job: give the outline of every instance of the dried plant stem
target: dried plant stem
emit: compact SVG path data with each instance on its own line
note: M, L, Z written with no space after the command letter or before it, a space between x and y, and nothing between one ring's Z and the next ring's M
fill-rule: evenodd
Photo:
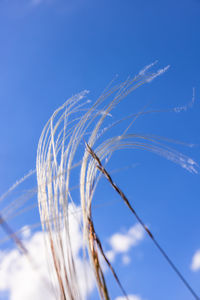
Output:
M99 262L98 254L97 249L97 245L100 252L108 266L112 273L122 292L127 300L129 299L114 269L108 259L104 251L100 240L98 237L94 228L94 224L91 217L88 217L89 233L89 237L90 247L95 268L97 276L97 280L99 284L100 288L100 293L103 292L101 295L102 299L108 300L110 299L106 283L101 266ZM91 214L91 209L90 211L90 216Z
M54 265L58 280L59 288L59 290L61 294L61 300L67 300L65 294L63 283L61 275L61 271L60 262L58 260L57 255L56 257L53 241L53 239L51 239L50 242L50 246L53 259L53 261Z
M95 269L95 273L97 282L99 287L100 295L102 299L108 300L110 299L104 276L98 256L97 240L96 231L95 233L93 222L91 218L88 218L88 222L89 228L88 227L89 235L89 245L91 252L92 255L91 256L93 261L93 265Z
M115 184L101 162L104 158L109 159L114 151L127 148L147 150L163 156L191 172L195 173L198 166L193 160L168 147L161 144L155 137L137 134L126 134L139 116L148 112L140 112L133 115L133 119L122 134L102 141L102 135L127 118L125 116L121 121L110 124L106 123L104 129L102 126L107 116L111 116L112 110L130 93L145 83L149 82L166 71L168 67L153 72L149 70L155 63L146 67L135 76L107 90L93 103L89 100L84 100L88 92L86 90L70 98L60 107L55 111L43 129L38 145L36 166L38 189L38 203L42 227L47 236L48 245L53 257L50 261L52 268L56 271L58 284L60 288L60 294L65 296L66 300L82 300L82 294L80 290L79 281L78 265L75 260L75 254L72 247L71 227L69 217L69 205L73 202L75 197L70 193L72 182L77 174L72 175L71 172L74 166L80 166L79 188L80 196L80 202L82 210L81 221L83 233L83 253L87 251L93 268L101 300L108 300L109 296L103 272L102 263L98 255L102 255L104 259L122 290L123 294L127 296L115 272L105 254L95 231L91 213L91 204L97 184L102 173L121 197L155 243L154 237L136 213L123 193ZM86 136L88 141L87 149L82 153L79 145ZM97 177L98 168L100 172Z
M0 224L8 236L12 238L16 244L23 254L27 255L28 253L28 251L22 242L17 236L11 228L0 214Z
M111 185L114 189L120 196L131 211L134 214L136 218L143 228L147 233L157 248L178 276L196 300L200 299L191 286L178 269L163 249L143 221L136 212L123 192L114 182L108 172L102 164L100 159L99 158L90 146L86 143L86 148L89 153L97 163L96 166L101 173L105 176Z

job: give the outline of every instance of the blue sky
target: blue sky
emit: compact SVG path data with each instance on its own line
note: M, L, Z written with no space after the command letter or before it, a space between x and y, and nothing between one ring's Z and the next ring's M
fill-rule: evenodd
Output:
M16 1L0 0L0 119L0 194L2 194L15 182L30 170L35 168L37 145L42 129L54 110L70 97L85 89L90 91L89 97L93 102L97 98L112 79L116 78L116 82L120 82L136 74L145 66L157 60L156 69L171 65L167 72L133 92L113 113L113 121L124 116L141 110L145 107L150 110L172 110L168 112L156 113L140 117L132 128L132 132L157 135L182 142L186 144L169 144L174 148L191 157L198 163L200 151L199 123L200 97L200 0L171 1L145 0L108 1L84 0L37 0ZM195 175L165 159L149 152L128 150L124 152L114 154L109 166L110 170L121 169L113 174L115 181L120 185L143 219L195 290L200 296L200 263L196 265L196 271L191 269L192 259L200 248L199 187L199 174ZM116 252L113 263L125 288L129 294L138 295L138 299L153 300L165 299L176 300L194 299L177 277L146 235L135 243L128 232L137 222L103 178L95 195L94 213L96 226L106 251L114 248ZM39 218L36 208L9 221L16 231L22 226L38 222ZM35 187L34 174L30 179L0 203L0 209L5 208L11 200L20 195L27 189ZM129 237L130 247L124 252L112 246L111 237L116 233ZM112 300L121 294L115 283L108 271L106 276L110 285ZM178 113L172 109L186 106L188 108ZM3 243L1 247L2 251L14 245ZM102 195L102 188L108 192L106 200ZM99 299L94 291L89 299ZM0 237L4 238L4 233L0 230ZM190 108L191 99L196 99ZM4 293L1 299L7 299ZM31 201L36 201L36 196Z

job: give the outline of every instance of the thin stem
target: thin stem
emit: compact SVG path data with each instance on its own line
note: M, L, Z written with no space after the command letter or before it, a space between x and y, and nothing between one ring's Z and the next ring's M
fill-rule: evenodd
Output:
M99 158L89 145L86 142L86 147L89 153L97 163L97 167L101 173L105 176L112 186L117 193L119 194L133 214L134 214L136 218L153 242L154 244L168 263L172 268L177 275L179 277L186 287L194 297L196 300L200 300L199 296L197 295L191 286L178 269L163 249L155 238L151 232L147 227L143 221L136 212L134 208L131 205L128 199L120 188L116 185L107 171L102 164Z

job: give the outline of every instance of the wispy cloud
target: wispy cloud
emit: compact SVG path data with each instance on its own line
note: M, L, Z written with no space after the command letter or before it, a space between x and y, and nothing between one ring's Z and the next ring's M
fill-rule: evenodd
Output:
M129 256L127 254L129 250L133 247L138 245L140 241L144 240L144 231L140 224L136 224L128 229L125 233L116 233L111 236L109 240L109 243L111 247L111 250L110 250L106 253L109 260L112 262L114 261L117 254L123 254L122 261L125 264L129 264L131 260Z
M124 253L128 252L131 247L135 246L143 239L144 235L144 231L141 226L142 225L137 224L133 226L124 234L118 233L117 233L111 236L110 241L109 241L112 248L116 253Z
M128 265L131 261L131 260L130 256L126 255L123 255L122 257L122 261L124 265Z
M200 250L197 250L194 255L192 259L192 262L190 267L192 271L196 271L200 270Z

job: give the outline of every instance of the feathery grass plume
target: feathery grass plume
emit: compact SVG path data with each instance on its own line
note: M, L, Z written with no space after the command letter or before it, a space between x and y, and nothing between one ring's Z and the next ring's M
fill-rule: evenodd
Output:
M108 139L102 142L101 139L104 133L110 130L116 123L103 129L102 126L107 116L111 116L111 111L131 92L145 83L149 82L164 72L168 67L151 73L149 68L155 65L153 64L146 67L135 77L104 91L93 105L90 101L85 99L89 91L84 91L67 100L64 104L55 111L45 126L41 135L38 146L36 168L37 172L38 192L38 199L41 222L44 231L47 232L47 244L51 252L52 258L52 267L56 273L56 279L60 288L60 299L78 300L82 298L78 281L77 276L78 271L72 250L72 244L70 234L70 230L69 213L68 208L70 203L77 202L77 199L73 199L70 189L74 178L73 170L80 166L80 178L79 178L82 213L83 251L88 253L95 277L101 299L110 299L109 293L103 272L99 255L103 257L109 267L127 299L126 294L113 268L107 258L104 252L100 241L94 228L91 205L93 197L96 187L101 175L97 173L96 161L88 149L93 149L99 159L103 161L106 157L108 160L114 151L127 148L139 149L143 149L154 152L167 158L179 164L183 167L192 172L196 172L197 165L194 161L172 149L162 145L160 141L151 136L132 134L127 134L134 121L141 113L136 114L130 124L125 130L123 134ZM86 139L88 147L78 147Z

